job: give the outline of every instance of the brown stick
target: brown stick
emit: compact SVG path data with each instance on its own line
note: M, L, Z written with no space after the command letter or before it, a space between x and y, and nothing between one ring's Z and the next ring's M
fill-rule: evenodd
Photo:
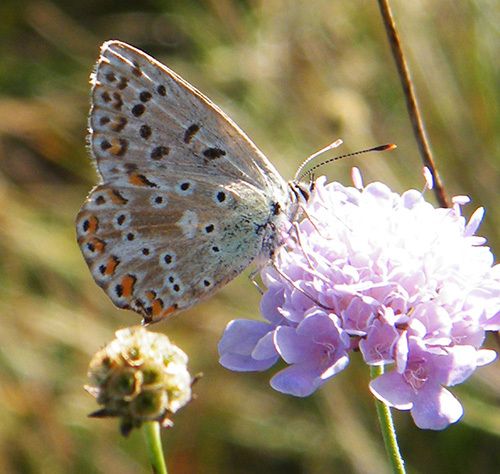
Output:
M451 207L445 191L434 161L426 135L425 130L418 105L408 67L402 50L401 43L392 14L388 0L378 0L379 6L394 59L395 60L406 101L407 108L410 118L415 136L424 165L429 168L432 174L434 182L434 192L437 200L442 207Z

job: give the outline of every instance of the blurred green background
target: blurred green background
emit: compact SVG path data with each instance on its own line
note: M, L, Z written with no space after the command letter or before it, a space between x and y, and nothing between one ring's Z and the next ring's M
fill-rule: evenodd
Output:
M342 152L387 142L399 144L395 152L350 159L324 168L329 177L349 184L351 166L360 166L366 181L381 180L399 192L411 187L422 188L421 165L397 77L375 1L242 1L226 0L186 1L54 1L2 0L0 10L0 473L147 473L149 469L140 431L121 439L116 422L86 418L97 406L84 389L88 361L93 353L111 338L115 329L139 322L137 315L115 309L93 281L75 242L73 218L97 178L84 146L89 94L88 78L103 40L122 39L154 55L211 97L239 123L288 179L304 157L340 137L345 141ZM216 346L227 321L239 317L258 318L258 293L243 275L209 301L152 329L165 332L189 354L191 371L206 374L196 386L197 399L176 417L176 427L163 435L171 473L388 473L371 397L367 391L368 371L354 356L350 367L311 398L297 399L273 392L267 384L271 374L234 374L218 366ZM482 205L488 209L481 231L497 254L500 246L498 191L499 187L498 98L499 86L498 5L492 0L394 2L395 15L412 70L435 156L449 194L469 194L474 200L467 213ZM464 420L440 433L417 430L408 413L396 413L395 418L409 473L494 473L500 465L500 376L497 364L480 369L465 385L453 389L465 406ZM499 348L491 337L486 345Z

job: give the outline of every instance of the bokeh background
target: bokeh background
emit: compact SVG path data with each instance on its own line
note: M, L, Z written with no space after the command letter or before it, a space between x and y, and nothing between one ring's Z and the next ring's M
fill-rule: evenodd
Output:
M139 322L137 315L115 309L90 276L75 241L74 216L97 178L84 146L89 94L88 78L102 42L113 37L136 45L163 61L212 98L238 122L288 179L303 158L339 137L345 141L342 152L387 142L398 143L397 151L347 160L323 168L330 178L348 184L351 166L360 166L366 181L381 180L397 191L423 186L422 167L405 109L403 97L375 1L300 1L266 0L147 1L3 0L0 4L0 473L149 473L141 432L122 438L115 422L86 418L97 406L83 390L89 358L118 328ZM349 368L311 398L297 399L273 392L267 384L271 374L234 374L218 366L216 345L227 322L237 317L258 318L258 294L244 274L205 304L152 328L166 333L190 355L191 371L205 373L195 389L198 398L176 417L176 427L163 436L171 473L388 473L368 383L368 370L354 357ZM498 255L500 243L498 193L499 188L498 95L499 89L498 5L492 0L418 0L410 2L394 1L395 14L413 75L435 156L449 194L469 194L474 200L467 213L482 205L488 209L481 231ZM500 376L497 364L482 369L464 385L453 389L465 406L464 420L440 433L417 430L407 412L394 415L410 473L494 473L500 465ZM492 337L486 346L499 348Z

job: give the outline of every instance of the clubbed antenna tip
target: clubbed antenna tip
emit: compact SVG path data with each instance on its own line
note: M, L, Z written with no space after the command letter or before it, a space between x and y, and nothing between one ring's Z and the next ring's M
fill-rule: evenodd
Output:
M389 151L394 149L397 148L397 145L392 143L391 144L387 144L378 146L366 151Z

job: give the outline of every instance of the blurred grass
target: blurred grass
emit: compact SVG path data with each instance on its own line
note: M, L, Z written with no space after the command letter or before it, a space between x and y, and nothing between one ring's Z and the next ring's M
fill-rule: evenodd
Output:
M114 329L137 322L135 315L116 310L93 282L74 241L73 218L96 178L84 145L88 98L88 77L103 41L115 37L144 49L173 68L220 104L249 134L288 178L304 157L341 136L348 151L379 143L397 142L397 152L345 161L323 169L332 178L347 184L351 166L360 166L367 181L382 180L398 191L422 186L421 165L375 2L298 1L109 1L101 2L5 0L0 4L0 349L0 473L149 473L140 432L121 440L115 423L85 418L96 406L82 388L90 355L112 337ZM301 400L274 393L268 386L269 374L232 374L217 365L216 344L227 321L237 317L258 317L258 296L246 278L241 277L208 302L153 329L166 332L189 353L193 372L203 371L205 376L196 386L197 399L176 418L176 429L164 434L169 465L173 473L387 473L372 401L367 391L368 371L354 358L351 367L312 398ZM482 231L498 254L500 241L498 195L500 171L498 129L499 117L498 8L492 0L394 2L396 18L411 67L435 156L449 194L469 194L475 202L467 212L482 204L488 209ZM472 380L453 391L463 400L466 412L463 421L438 434L416 430L407 413L395 414L402 447L410 472L497 473L500 457L498 448L500 381L497 365L480 369Z

